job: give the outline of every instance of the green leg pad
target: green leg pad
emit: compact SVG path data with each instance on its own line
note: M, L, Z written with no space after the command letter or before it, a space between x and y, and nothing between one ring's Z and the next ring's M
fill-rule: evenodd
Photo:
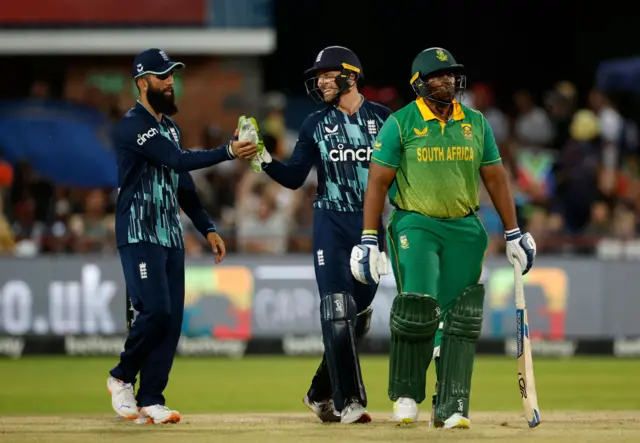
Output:
M469 417L469 403L473 365L477 342L481 332L483 314L484 286L479 284L467 288L460 296L451 310L445 316L440 356L438 362L435 410L435 427L441 426L445 420L455 413L460 413L465 417Z
M438 302L433 298L422 294L408 293L401 293L395 298L391 309L390 324L391 335L389 385L388 394L390 399L394 401L401 397L413 398L419 404L425 399L426 391L426 372L432 357L434 336L438 327L440 316L440 308Z

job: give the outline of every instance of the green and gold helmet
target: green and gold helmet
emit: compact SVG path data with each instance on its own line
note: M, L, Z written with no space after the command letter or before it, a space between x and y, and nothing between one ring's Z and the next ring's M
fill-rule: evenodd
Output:
M431 96L433 92L430 92L426 82L429 77L440 74L449 73L454 75L456 80L456 94L466 88L466 77L460 73L465 67L461 64L457 63L451 53L445 49L437 47L433 47L424 50L417 55L412 64L412 74L410 82L416 94L421 97L434 100Z

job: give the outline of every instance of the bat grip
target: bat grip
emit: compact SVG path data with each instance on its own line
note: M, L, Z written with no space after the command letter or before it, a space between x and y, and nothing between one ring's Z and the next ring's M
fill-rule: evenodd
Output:
M514 274L514 279L515 301L516 309L525 309L526 305L525 303L523 282L522 275L522 269L519 262L515 259L513 264Z

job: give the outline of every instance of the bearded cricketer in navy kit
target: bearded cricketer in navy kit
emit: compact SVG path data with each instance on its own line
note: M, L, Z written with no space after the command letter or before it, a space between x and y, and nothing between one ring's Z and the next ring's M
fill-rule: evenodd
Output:
M115 130L115 146L117 158L119 188L116 215L116 237L130 303L138 314L131 327L118 363L110 372L107 382L114 411L122 417L144 423L178 423L181 418L180 413L165 406L163 392L167 385L181 331L185 296L184 239L180 216L181 208L205 238L216 255L215 262L220 263L225 255L225 245L200 201L189 171L208 167L244 155L254 154L258 146L236 140L211 151L183 151L178 124L169 117L177 112L173 89L175 69L185 68L182 63L172 61L164 51L154 48L140 53L134 60L132 74L140 93L138 102L119 121ZM139 375L140 382L137 394L133 389Z

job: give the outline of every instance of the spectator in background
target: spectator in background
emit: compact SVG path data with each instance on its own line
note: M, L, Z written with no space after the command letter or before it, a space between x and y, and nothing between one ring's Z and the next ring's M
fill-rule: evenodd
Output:
M246 253L269 253L281 255L287 252L289 228L292 216L278 204L277 190L260 175L252 171L248 171L243 178L238 190L238 199L236 209L236 237L238 251Z
M0 254L12 252L15 246L15 241L12 230L4 213L4 198L13 180L13 170L10 164L2 160L2 152L0 149Z
M281 186L263 173L257 173L248 168L238 185L235 212L236 238L239 252L283 254L287 252L289 244L289 237L295 226L295 217L298 208L305 195L301 192L288 189ZM278 158L276 138L268 133L263 136L264 147L274 158Z
M113 214L107 214L105 210L106 206L106 198L103 192L99 190L92 190L88 194L85 200L84 211L82 214L75 214L69 220L69 229L73 236L73 251L83 253L92 253L115 252L115 219Z
M7 162L3 160L3 152L0 147L0 197L5 195L11 187L13 180L13 167Z
M52 207L52 213L48 233L48 251L59 253L71 251L72 236L69 230L69 219L71 215L72 207L69 196L69 192L67 189L58 187L55 191L54 201Z
M203 246L202 235L196 228L190 218L185 214L183 210L180 210L180 217L183 228L185 248L185 255L189 257L201 257L205 250Z
M551 122L545 110L535 105L533 98L529 92L521 90L514 93L514 100L517 111L514 128L515 142L513 149L513 166L516 174L518 187L522 191L523 203L519 209L520 217L524 219L526 228L535 237L537 242L544 243L544 234L546 226L546 215L551 203L551 198L555 191L554 169L555 157L552 152L548 149L554 136Z
M514 101L517 111L517 115L515 121L514 134L520 146L528 148L545 148L550 146L554 136L552 123L545 110L535 104L530 91L520 90L514 94Z
M265 95L264 103L266 115L259 127L260 127L263 134L268 134L274 138L275 144L274 152L281 158L284 157L287 150L286 143L286 134L287 130L284 112L287 102L286 96L280 92L272 91Z
M544 97L544 104L552 122L554 135L553 139L550 145L551 149L558 151L562 149L567 143L570 137L570 127L577 103L577 92L575 87L571 82L563 81L556 84L553 90L547 92Z
M613 223L613 237L623 240L631 240L635 237L637 218L636 214L625 205L620 203L616 208L614 212Z
M609 206L605 200L598 200L593 203L590 209L590 219L584 231L585 234L596 237L607 236L612 232L612 226Z
M483 113L493 130L495 138L499 148L502 148L508 140L509 134L509 123L504 113L495 106L494 101L494 96L493 91L488 84L481 83L475 83L471 89L472 102L470 106Z
M367 100L376 102L385 106L395 112L405 106L405 104L397 90L392 87L386 87L378 88L371 86L366 86L361 89L361 93Z
M14 215L15 220L12 225L12 229L15 237L16 243L15 251L18 256L32 256L36 255L41 251L46 233L46 227L44 223L36 220L36 201L27 194L15 207Z
M230 224L228 212L233 210L234 203L235 183L238 177L238 169L244 165L240 162L224 162L214 166L190 171L189 173L193 179L203 206L210 215L221 235L227 230ZM200 257L211 250L208 245L189 217L181 209L180 216L184 231L185 249L186 256L193 257ZM193 147L189 150L212 150L226 143L224 132L218 124L212 124L204 127L201 136L200 144ZM228 251L233 250L233 241L226 245Z
M0 194L0 254L5 254L13 252L15 247L15 241L12 230L4 214L3 209L3 199Z
M212 167L190 171L203 205L219 228L224 230L223 221L234 204L235 184L242 174L244 163L240 162L224 162ZM209 125L203 129L200 145L190 149L193 150L211 150L226 143L224 134L220 126L216 125ZM205 240L199 238L198 242Z
M309 252L313 251L313 243L312 239L314 214L313 205L317 188L317 172L315 167L308 176L303 185L295 194L298 199L293 216L293 220L290 238L290 252Z
M29 93L29 97L33 99L47 99L51 98L51 89L50 85L47 81L43 80L37 80L32 83L30 89Z
M602 208L594 209L593 207L599 197L597 182L601 144L600 135L600 125L597 117L591 110L583 109L575 113L569 128L570 137L562 150L558 161L557 186L557 198L563 213L565 232L572 235L584 232L594 213L598 216L598 228L603 226Z
M617 178L618 180L617 168L619 164L619 153L621 139L623 135L624 123L623 118L607 95L595 89L589 93L589 103L591 108L598 117L602 142L602 150L601 161L602 169L599 178L599 188L602 193L611 197L615 195L617 191Z

